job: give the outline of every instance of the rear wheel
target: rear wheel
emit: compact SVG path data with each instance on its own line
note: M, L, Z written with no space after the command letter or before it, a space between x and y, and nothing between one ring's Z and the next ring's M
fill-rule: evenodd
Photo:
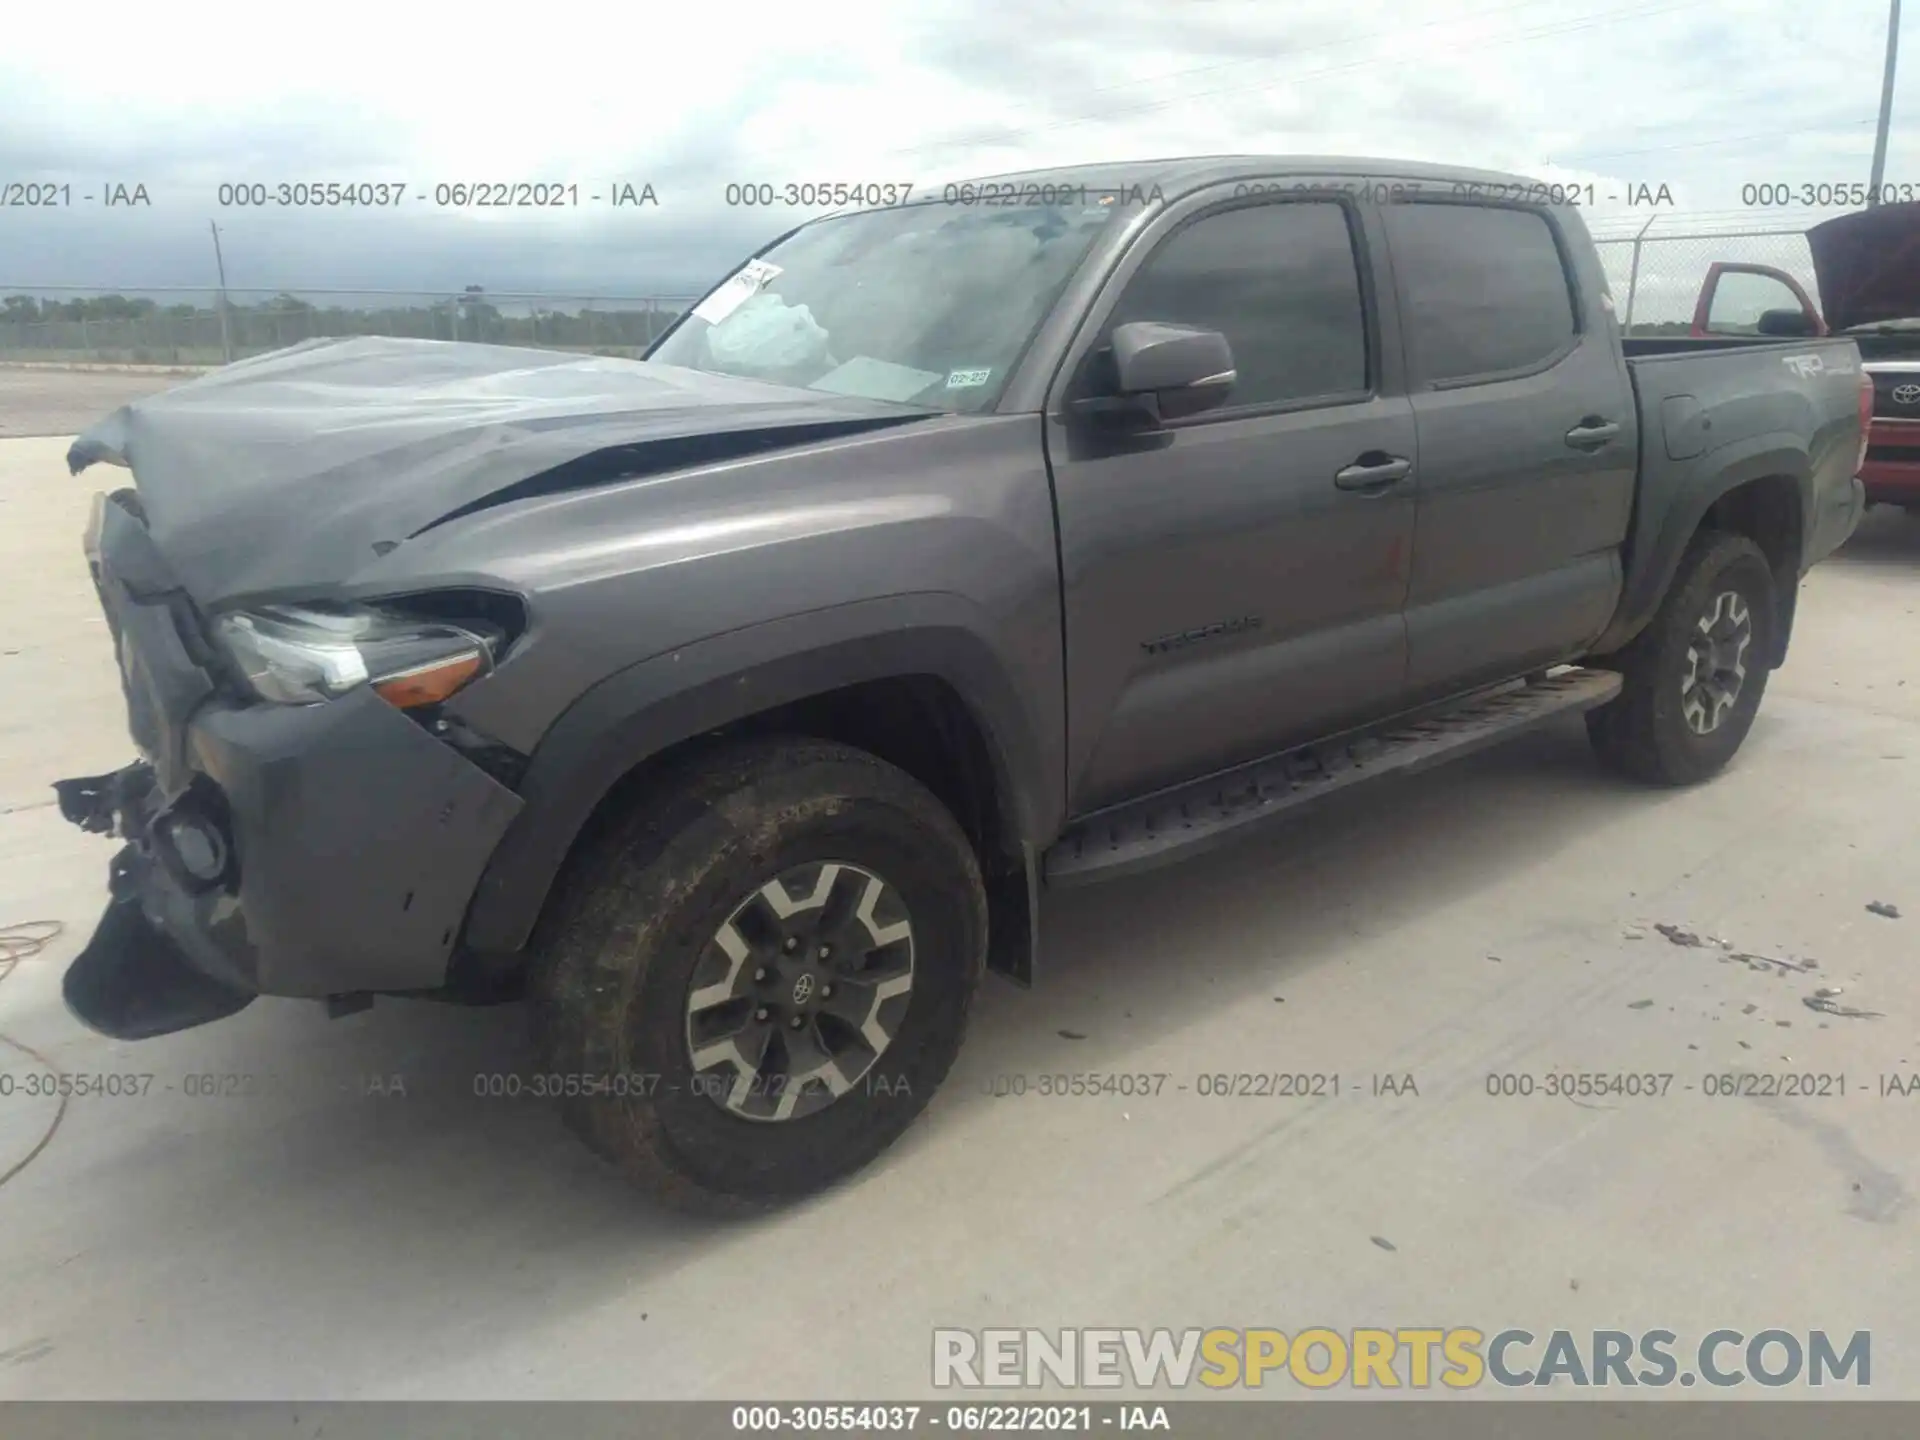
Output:
M864 1166L904 1131L931 1097L956 1056L986 951L987 916L978 862L966 837L942 805L912 777L866 753L817 740L757 741L711 753L663 779L646 805L607 829L565 878L536 937L535 1000L546 1069L574 1091L561 1101L568 1125L598 1153L639 1184L681 1208L720 1213L757 1209L825 1186Z
M1689 549L1656 616L1628 647L1605 663L1623 673L1624 686L1618 699L1588 714L1587 725L1596 753L1614 769L1645 782L1671 786L1699 782L1722 769L1741 745L1756 716L1767 681L1778 615L1772 572L1760 547L1743 535L1704 531Z

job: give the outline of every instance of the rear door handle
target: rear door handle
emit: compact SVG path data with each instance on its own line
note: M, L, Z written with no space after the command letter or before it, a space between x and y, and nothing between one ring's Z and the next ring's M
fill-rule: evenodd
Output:
M1586 450L1597 449L1617 438L1621 432L1621 426L1616 422L1604 421L1594 417L1589 417L1566 433L1565 440L1569 447Z
M1336 472L1333 478L1337 488L1349 491L1371 492L1383 490L1408 477L1412 473L1413 465L1409 458L1385 455L1380 452L1371 452L1347 467Z

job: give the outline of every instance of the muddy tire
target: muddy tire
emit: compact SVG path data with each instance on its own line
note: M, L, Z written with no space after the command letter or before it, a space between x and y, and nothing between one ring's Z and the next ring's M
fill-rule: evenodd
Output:
M1769 675L1778 621L1773 574L1761 549L1744 535L1707 531L1697 536L1681 563L1662 606L1644 631L1618 654L1597 663L1622 672L1624 684L1619 698L1587 714L1587 729L1595 751L1610 768L1645 783L1674 787L1699 782L1722 770L1744 741L1757 713Z
M819 1190L870 1163L912 1123L946 1075L959 1049L986 952L987 912L978 861L965 835L941 803L911 776L869 754L833 743L798 738L752 741L711 752L659 778L645 801L601 829L569 866L535 933L531 996L547 1087L560 1084L565 1123L601 1157L673 1207L708 1214L748 1213Z

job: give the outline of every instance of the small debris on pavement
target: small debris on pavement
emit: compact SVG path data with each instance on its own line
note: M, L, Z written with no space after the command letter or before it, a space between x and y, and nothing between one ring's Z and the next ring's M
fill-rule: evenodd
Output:
M1502 958L1496 955L1489 954L1486 958L1491 962L1496 963L1503 963Z
M1396 1251L1398 1248L1389 1241L1382 1237L1375 1235L1370 1238L1373 1244L1382 1249L1391 1252Z
M1816 998L1830 998L1838 996L1843 993L1844 986L1829 986L1817 989L1814 993Z
M1750 1015L1756 1012L1759 1007L1755 1004L1750 1003L1743 1007L1742 1013L1746 1015Z
M1693 948L1703 947L1705 942L1697 934L1678 925L1663 923L1657 923L1654 928L1672 943L1678 946Z
M1899 919L1901 913L1896 905L1879 901L1868 902L1865 908L1868 912L1890 919Z
M1060 1029L1057 1033L1061 1038L1078 1041L1086 1039L1088 1037L1083 1033L1066 1029Z
M1569 1283L1570 1289L1574 1291L1578 1291L1580 1287L1580 1281L1576 1278L1572 1278Z
M1881 1013L1840 1004L1824 990L1811 996L1804 997L1803 1002L1808 1008L1827 1014L1842 1018L1881 1018Z
M1653 927L1673 944L1685 948L1715 949L1724 952L1714 957L1721 963L1736 962L1745 964L1753 971L1771 970L1776 974L1807 971L1818 967L1814 960L1794 961L1735 949L1732 942L1716 936L1704 937L1682 926L1662 922Z
M1770 971L1777 976L1791 971L1803 973L1817 967L1817 962L1810 960L1798 962L1747 952L1734 952L1729 959L1747 964L1749 969L1757 971Z
M1639 1010L1651 1007L1654 1002L1650 998L1641 1000L1634 1002L1630 1002L1627 1008Z

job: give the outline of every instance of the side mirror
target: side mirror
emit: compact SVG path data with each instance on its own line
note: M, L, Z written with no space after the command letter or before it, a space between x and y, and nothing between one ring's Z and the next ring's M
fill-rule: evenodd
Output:
M1184 418L1217 407L1229 397L1237 379L1231 346L1220 332L1145 321L1122 324L1113 333L1111 340L1116 388L1123 398L1146 405L1159 420Z
M1756 328L1758 334L1775 337L1802 337L1814 335L1815 329L1809 317L1803 310L1782 308L1764 311L1759 317Z

